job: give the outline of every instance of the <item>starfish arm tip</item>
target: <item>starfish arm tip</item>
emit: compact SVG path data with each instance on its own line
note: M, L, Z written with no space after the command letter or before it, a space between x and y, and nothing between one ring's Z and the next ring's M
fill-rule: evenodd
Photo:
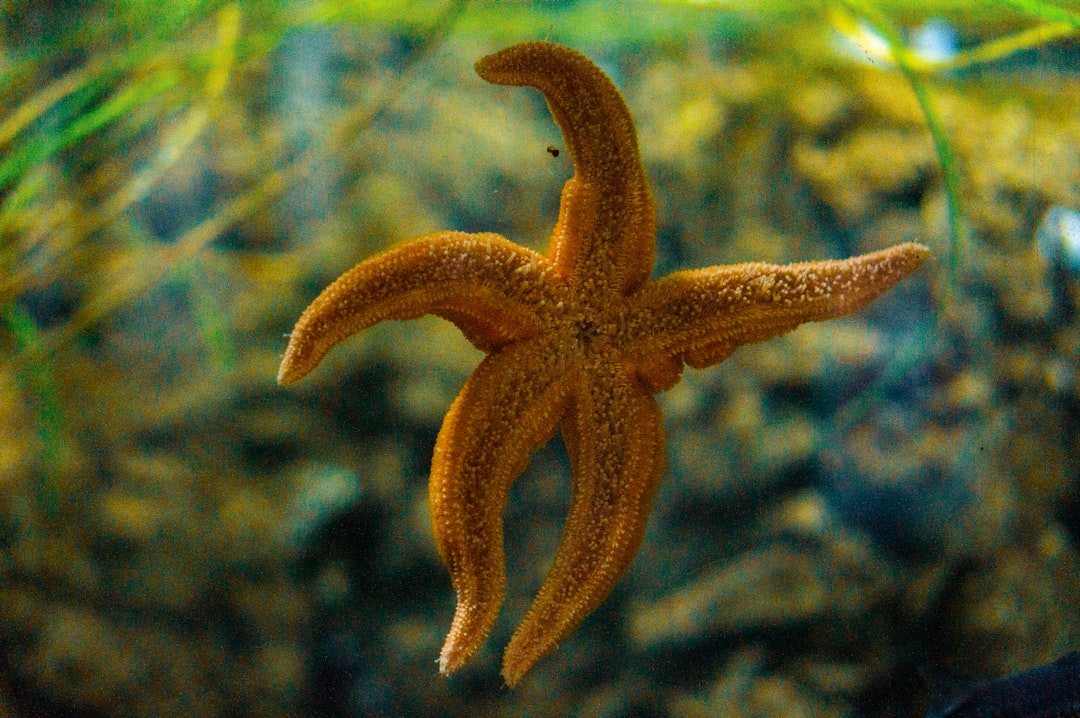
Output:
M281 386L285 386L293 384L302 377L297 375L296 373L286 360L281 363L276 379L277 384Z
M438 672L442 677L447 678L459 669L465 662L448 650L449 645L444 645L438 660Z
M511 665L505 662L501 674L507 687L511 689L516 688L525 674L532 665Z
M877 264L881 269L881 275L875 291L869 292L867 302L888 291L898 283L918 270L932 255L930 248L920 243L909 242L889 247L879 251L853 258L856 261L863 259L869 260L870 264Z
M477 612L464 609L459 602L453 625L445 640L438 659L438 669L441 676L448 677L466 665L480 648L487 636L494 621L494 614L489 611L487 625L477 626L470 619L478 618ZM501 601L501 595L495 606L495 614Z
M325 352L319 353L317 356L310 351L304 351L298 343L303 334L294 330L293 335L282 359L276 378L278 385L285 386L297 383L309 374L318 364Z
M915 265L918 266L923 262L932 256L932 252L928 246L920 243L911 242L900 245L912 259Z
M459 594L453 622L441 648L438 660L438 671L441 676L447 677L456 672L468 663L482 646L491 630L502 602L503 580L500 576L488 587L495 590L489 595L485 596L479 601L474 601Z

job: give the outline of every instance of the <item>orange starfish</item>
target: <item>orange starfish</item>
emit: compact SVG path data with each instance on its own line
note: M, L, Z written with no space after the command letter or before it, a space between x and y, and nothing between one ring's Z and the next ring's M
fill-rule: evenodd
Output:
M846 315L871 302L917 268L929 254L924 245L904 244L841 261L820 261L782 266L754 263L684 271L650 282L656 218L629 111L613 82L584 55L551 43L526 43L480 59L477 74L493 84L535 86L545 95L574 160L575 174L564 186L559 216L546 257L491 233L435 232L362 261L323 291L302 314L291 334L278 377L280 384L294 383L311 371L334 344L380 321L434 314L454 322L473 344L488 354L470 377L447 414L434 449L429 496L434 535L457 595L456 612L438 662L443 675L457 670L477 651L493 626L503 598L505 580L502 514L509 488L535 450L560 430L570 459L574 486L569 514L555 559L534 603L505 650L502 674L511 687L608 596L638 550L662 470L664 444L660 411L652 395L675 385L685 364L699 369L725 360L739 344L764 340L808 322Z

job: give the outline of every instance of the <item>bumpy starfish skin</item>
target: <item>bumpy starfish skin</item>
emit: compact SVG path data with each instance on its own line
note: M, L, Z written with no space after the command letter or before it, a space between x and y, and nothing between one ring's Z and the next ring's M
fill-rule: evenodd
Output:
M509 486L524 471L532 452L560 430L570 458L573 480L571 505L560 546L534 604L511 639L504 656L503 677L511 687L607 597L631 561L641 541L663 465L663 436L660 412L652 395L677 383L684 364L700 368L723 361L739 345L771 338L804 323L845 315L869 303L917 268L929 254L923 245L905 244L845 260L776 265L753 263L680 272L650 283L655 216L630 114L615 85L583 55L552 43L527 43L485 57L475 65L479 76L495 84L536 86L544 94L573 156L575 173L565 186L547 258L494 234L440 232L423 236L360 263L329 286L303 313L292 332L278 378L282 385L297 381L313 369L333 345L378 321L436 314L454 322L477 347L488 353L450 408L436 442L430 478L429 499L435 539L457 595L456 613L439 659L443 675L457 670L478 650L497 619L505 586L502 515Z

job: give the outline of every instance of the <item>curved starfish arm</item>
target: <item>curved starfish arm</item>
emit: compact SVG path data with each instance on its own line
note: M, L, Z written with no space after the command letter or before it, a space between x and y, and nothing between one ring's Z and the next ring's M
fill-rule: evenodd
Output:
M532 606L505 650L502 673L508 685L513 688L532 665L549 653L604 600L627 569L642 540L655 491L662 472L664 447L661 417L657 403L641 385L632 367L612 362L600 363L581 372L575 399L561 429L569 453L574 480L570 510L554 562Z
M279 384L294 383L313 370L334 345L355 333L386 319L413 319L429 312L451 320L475 346L488 353L508 342L535 334L540 328L539 306L556 303L556 281L549 259L493 233L467 233L446 231L423 235L359 263L327 287L305 310L292 330L278 376Z
M502 601L505 577L502 516L509 487L525 468L533 451L553 435L566 411L571 385L562 362L541 337L516 343L483 361L468 380L446 416L435 446L429 488L429 502L434 534L441 557L448 568L457 598L454 618L439 658L440 673L446 675L460 668L481 645L494 624Z
M757 263L714 267L675 273L652 283L632 299L628 351L639 359L644 375L655 391L669 388L679 376L664 362L683 361L694 368L703 368L723 361L741 344L761 341L788 331L807 321L819 321L846 315L872 302L918 268L929 255L927 246L908 243L842 260L830 260L784 265Z
M614 83L590 59L568 48L544 41L516 45L480 59L474 67L481 78L495 84L536 87L543 93L556 122L561 128L575 167L575 174L564 186L558 222L553 233L549 253L560 275L598 296L606 290L626 295L647 281L652 265L655 229L655 213L644 169L641 163L632 116Z

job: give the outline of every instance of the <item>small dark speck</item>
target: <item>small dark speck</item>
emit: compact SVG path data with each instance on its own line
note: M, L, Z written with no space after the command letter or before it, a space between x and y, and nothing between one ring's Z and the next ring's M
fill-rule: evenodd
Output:
M560 153L559 148L549 145L546 149L549 154L553 157L558 157Z

